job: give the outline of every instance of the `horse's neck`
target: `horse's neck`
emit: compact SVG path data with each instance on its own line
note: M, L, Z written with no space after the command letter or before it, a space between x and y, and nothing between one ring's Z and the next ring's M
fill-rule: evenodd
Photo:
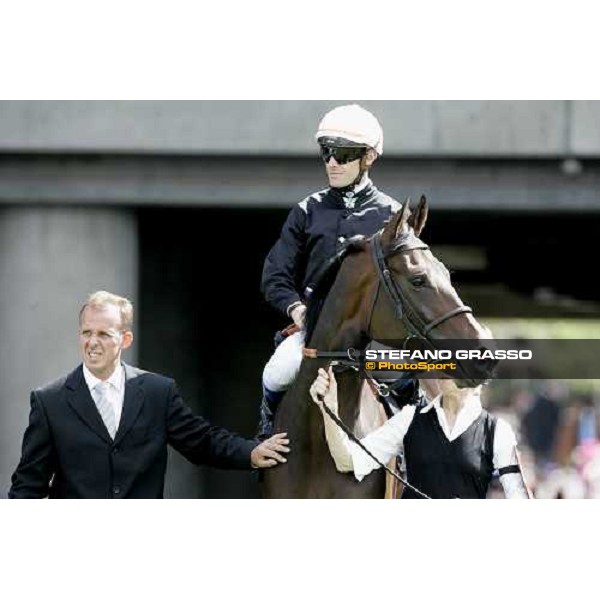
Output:
M356 263L360 260L368 259L368 255L349 257L343 265L325 301L310 341L311 347L322 350L345 350L349 348L363 349L369 340L364 332L364 325L368 316L368 309L369 285L369 278L364 274L356 273Z
M370 280L367 274L368 266L360 261L370 260L368 255L349 257L344 263L327 297L310 341L310 346L321 351L340 351L344 352L350 348L357 350L363 350L369 340L364 332L370 305ZM373 429L371 422L381 421L378 415L378 407L371 404L371 399L360 393L363 381L355 370L348 370L337 375L340 412L341 419L360 435Z
M291 454L286 468L269 470L265 474L267 495L278 497L298 496L304 497L354 497L383 497L383 488L381 476L374 475L366 482L357 485L354 479L337 473L330 457L323 431L323 417L310 399L309 389L316 376L318 367L327 367L330 361L325 359L304 358L296 381L285 397L276 417L276 428L280 431L287 431L294 441L296 450ZM369 289L365 282L368 266L357 261L352 256L345 261L328 295L308 345L319 350L342 350L351 347L362 349L365 343L362 324L366 310L364 305ZM355 371L350 370L337 375L340 416L342 421L362 437L369 427L363 418L360 400L361 381ZM360 273L347 273L351 264L360 267ZM371 260L367 254L364 260Z

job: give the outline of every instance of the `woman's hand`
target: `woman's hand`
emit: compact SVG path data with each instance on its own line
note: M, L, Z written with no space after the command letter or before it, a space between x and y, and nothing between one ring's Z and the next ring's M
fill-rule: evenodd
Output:
M338 410L337 387L337 383L331 365L327 372L322 368L319 369L317 377L311 386L309 391L313 401L319 405L324 402L328 408L332 410L336 415Z
M338 412L337 383L331 365L328 370L323 369L319 369L317 377L311 386L309 391L313 400L320 408L324 424L326 440L337 469L341 472L353 472L353 459L347 446L348 442L346 434L341 430L329 414L325 412L324 404L337 416Z

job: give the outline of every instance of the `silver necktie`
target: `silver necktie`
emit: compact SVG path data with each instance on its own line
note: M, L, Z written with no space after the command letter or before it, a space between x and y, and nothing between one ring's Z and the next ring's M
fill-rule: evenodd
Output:
M114 439L116 432L116 420L114 411L107 398L108 386L109 384L105 382L100 382L94 387L95 395L94 399L98 410L107 429L112 439Z

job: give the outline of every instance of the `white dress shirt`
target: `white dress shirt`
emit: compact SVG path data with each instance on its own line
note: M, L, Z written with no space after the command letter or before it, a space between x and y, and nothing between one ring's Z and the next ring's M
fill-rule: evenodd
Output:
M384 464L403 451L404 438L413 420L416 408L414 405L407 405L378 429L364 437L361 441L366 448ZM474 395L467 398L458 413L454 425L450 427L441 404L441 394L419 412L424 413L434 409L444 434L449 441L453 441L466 431L473 422L480 416L482 408L479 396ZM493 464L496 469L518 464L516 449L516 440L513 430L505 420L498 418L496 424L493 447ZM379 468L378 464L372 459L358 446L346 438L345 443L351 455L356 479L360 481L373 470ZM528 497L521 474L517 473L510 473L499 477L507 498L523 498Z
M105 383L108 383L106 394L106 398L113 410L115 415L115 423L118 430L122 412L124 400L125 382L125 374L123 366L120 364L115 370ZM94 387L103 381L99 379L83 364L83 371L84 377L93 399L95 394Z

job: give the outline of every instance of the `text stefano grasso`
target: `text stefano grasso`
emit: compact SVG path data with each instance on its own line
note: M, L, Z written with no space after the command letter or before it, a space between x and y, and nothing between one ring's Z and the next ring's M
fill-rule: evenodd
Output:
M365 351L365 360L371 361L388 360L450 360L454 359L481 360L491 359L492 360L530 360L534 357L532 350L500 349L468 349L446 350L435 349L431 350L427 349L422 350L374 349L369 349Z

